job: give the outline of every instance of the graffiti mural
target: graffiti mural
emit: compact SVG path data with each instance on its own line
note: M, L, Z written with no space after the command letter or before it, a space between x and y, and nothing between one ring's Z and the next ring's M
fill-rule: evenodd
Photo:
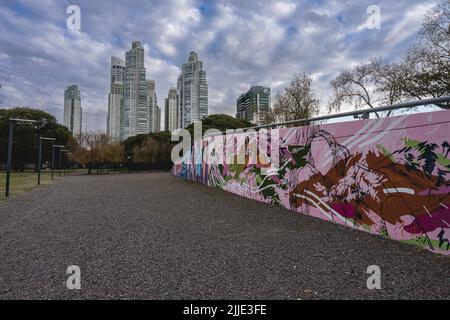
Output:
M450 111L439 111L403 116L279 129L279 166L274 170L266 170L269 165L260 160L260 154L254 164L249 159L248 149L243 148L235 151L246 160L241 163L225 163L207 164L203 162L195 164L194 160L201 158L210 137L196 142L192 153L186 154L183 162L174 165L172 171L174 175L193 180L249 198L268 203L278 204L294 211L407 243L418 245L434 252L450 256Z

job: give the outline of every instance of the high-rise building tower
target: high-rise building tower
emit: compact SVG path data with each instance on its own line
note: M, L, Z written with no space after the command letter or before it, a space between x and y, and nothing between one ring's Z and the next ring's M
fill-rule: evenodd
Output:
M178 127L185 128L195 121L199 121L208 115L208 87L206 79L206 71L203 70L203 62L199 60L197 54L194 52L190 52L188 62L182 65L182 71L179 76L177 84L178 98Z
M125 60L115 57L111 57L111 78L110 91L108 99L108 108L107 129L107 133L110 138L113 142L117 142L121 140L121 128L122 120L121 122L123 108L124 104L124 90L125 68Z
M183 93L183 89L182 91L183 86L183 82L182 75L179 75L177 79L177 128L183 128L183 116L182 118L183 110L182 105Z
M150 125L151 111L147 102L147 93L146 70L144 66L144 49L139 41L134 41L132 44L132 48L126 54L126 64L124 88L124 104L122 116L122 125L121 140L125 140L129 137L139 134L145 134L150 132Z
M156 106L153 111L153 132L155 132L156 133L161 131L161 109L158 107L160 106Z
M69 130L72 134L74 136L80 135L82 130L82 111L81 102L80 91L77 85L71 85L65 90L64 97L64 124Z
M236 117L240 119L245 119L257 125L261 124L265 112L268 112L270 109L271 99L270 88L259 86L252 86L248 92L241 94L237 100L237 110Z
M156 84L155 80L147 80L147 103L150 111L149 116L149 132L159 132L160 130L160 108L158 107L156 91Z
M165 125L164 129L165 131L169 131L171 132L178 128L177 119L177 92L176 88L171 88L169 91L168 96L165 100Z

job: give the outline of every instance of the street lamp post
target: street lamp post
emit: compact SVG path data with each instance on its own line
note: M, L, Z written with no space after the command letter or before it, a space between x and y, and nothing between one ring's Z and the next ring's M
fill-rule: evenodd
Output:
M67 160L67 154L65 151L63 154L63 176L67 175L66 174Z
M68 151L64 153L66 157L65 156L64 167L64 175L68 174L69 172L70 167L68 166L69 162L68 160L70 155L71 155L71 152Z
M57 140L55 138L39 137L39 148L38 165L38 185L40 185L41 176L42 158L43 140L53 141Z
M10 185L10 174L12 162L12 156L13 138L14 122L36 123L38 121L34 120L24 119L10 118L9 121L9 125L8 146L7 165L6 182L5 193L5 197L9 197Z
M59 176L61 176L62 162L62 153L64 152L68 152L68 150L64 149L60 149L59 156Z
M13 138L14 122L10 119L9 128L8 146L7 165L6 182L5 193L5 197L9 197L10 179L10 174L12 158L12 150Z
M53 181L54 178L55 161L55 148L63 148L66 146L60 145L53 145L52 148L52 170L51 177Z

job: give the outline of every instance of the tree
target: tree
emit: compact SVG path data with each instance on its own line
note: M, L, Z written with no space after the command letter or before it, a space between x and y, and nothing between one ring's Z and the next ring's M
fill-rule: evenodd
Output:
M160 145L153 138L149 136L144 141L142 145L138 145L134 147L133 154L133 161L139 163L144 163L150 170L153 170L154 166L158 163L160 155Z
M123 143L125 158L129 160L127 164L130 169L143 169L152 170L156 169L163 170L170 170L173 164L171 158L171 154L172 148L179 142L171 141L171 132L167 131L156 133L143 134L128 138ZM217 129L224 132L228 129L235 129L252 127L254 125L246 120L241 119L237 119L228 115L220 114L215 114L207 117L202 120L202 134L209 129ZM194 125L192 124L186 128L193 138L194 132Z
M202 120L202 134L209 129L216 129L224 132L227 130L235 129L246 128L254 126L252 123L244 119L238 119L228 115L222 114L214 114L210 115ZM193 137L194 128L194 124L191 124L186 128L191 134Z
M449 59L450 57L450 0L444 0L425 14L425 19L419 32L420 40L420 45L424 47L426 46L438 56L442 58Z
M117 167L119 165L124 162L124 148L122 144L118 143L112 143L114 144L110 144L106 145L105 152L105 161L108 165L113 167ZM108 168L109 171L109 166Z
M375 59L371 61L372 75L373 82L375 86L375 91L379 96L378 101L380 105L391 105L403 101L405 97L403 90L404 90L403 86L397 80L396 82L396 78L402 71L402 66L398 64L392 63L382 59Z
M319 101L316 97L312 85L313 81L311 75L307 73L297 73L290 82L289 86L275 96L274 102L272 110L268 112L263 120L265 124L295 120L308 119L318 113L319 107Z
M387 105L408 100L421 100L425 98L435 98L450 94L450 0L444 0L425 15L424 21L419 32L419 40L399 62L389 62L383 59L375 59L367 63L361 64L351 69L341 72L330 84L333 93L329 107L329 111L339 111L342 105L348 104L357 109L366 107L373 108L383 105ZM449 104L440 104L441 108L449 108Z
M418 99L450 95L450 0L444 0L428 12L419 31L419 42L409 50L404 60L401 64L403 72L399 73L398 82L402 84L405 92L408 97ZM442 108L450 108L449 103L440 105Z
M90 175L94 166L97 170L98 174L107 160L107 149L109 145L109 138L106 134L102 133L92 132L85 132L77 137L77 142L72 144L70 150L72 153L74 160L79 163L88 167L88 172Z
M59 144L66 145L71 138L71 135L67 128L58 124L55 117L43 111L26 107L19 107L11 109L0 109L0 162L6 162L8 142L9 118L19 118L36 120L38 122L32 125L28 124L15 124L14 131L13 166L14 170L24 170L26 164L34 163L37 169L38 147L39 136L52 137L56 139L55 144ZM51 160L51 151L50 143L45 143L43 151L43 162Z
M376 108L377 99L375 99L373 95L374 79L374 69L372 63L366 63L364 64L360 64L353 68L342 72L333 80L330 83L332 91L332 99L329 105L329 111L340 111L341 106L345 104L353 105L355 109L360 109L365 107Z
M123 143L125 155L126 158L128 158L132 159L134 151L134 147L142 144L148 135L149 134L138 134L140 135L133 136L126 139Z
M169 170L173 164L171 160L171 151L173 147L177 142L171 142L171 133L167 131L163 131L163 132L144 134L139 135L129 138L123 142L123 146L126 160L127 159L132 161L128 161L128 167L132 169L147 169L152 170L154 169ZM149 138L152 140L149 142ZM155 142L158 146L157 148Z

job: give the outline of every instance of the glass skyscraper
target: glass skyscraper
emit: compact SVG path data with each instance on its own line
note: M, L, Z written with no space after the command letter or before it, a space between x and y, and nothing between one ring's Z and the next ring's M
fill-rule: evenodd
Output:
M203 62L198 59L197 53L193 52L190 52L188 62L182 65L182 72L179 76L177 83L178 102L177 115L177 124L178 128L185 128L195 121L199 121L208 115L208 87L206 79L206 71L203 70Z
M111 78L110 91L108 99L108 107L107 130L108 135L113 142L117 142L121 140L121 112L123 111L124 99L124 89L125 67L125 60L115 57L111 57Z
M168 96L165 100L165 126L164 130L167 131L173 132L176 128L177 130L177 92L176 88L171 88L169 91Z
M160 130L160 109L157 102L156 88L156 84L155 80L147 80L147 102L150 110L149 117L150 115L149 122L150 127L149 125L150 132L159 132Z
M270 88L266 87L258 86L252 86L248 92L241 94L237 100L237 108L236 117L240 119L244 119L249 121L257 125L261 124L264 112L268 112L270 110L271 98Z
M139 41L134 41L132 44L132 48L126 54L126 64L124 88L124 104L121 122L122 122L121 129L121 140L125 140L129 137L139 134L145 134L150 132L150 127L151 111L147 99L147 93L146 70L144 64L144 49Z
M64 117L63 121L65 126L69 129L73 136L77 136L81 134L82 130L82 115L81 100L80 91L77 85L71 85L65 90L64 99Z

